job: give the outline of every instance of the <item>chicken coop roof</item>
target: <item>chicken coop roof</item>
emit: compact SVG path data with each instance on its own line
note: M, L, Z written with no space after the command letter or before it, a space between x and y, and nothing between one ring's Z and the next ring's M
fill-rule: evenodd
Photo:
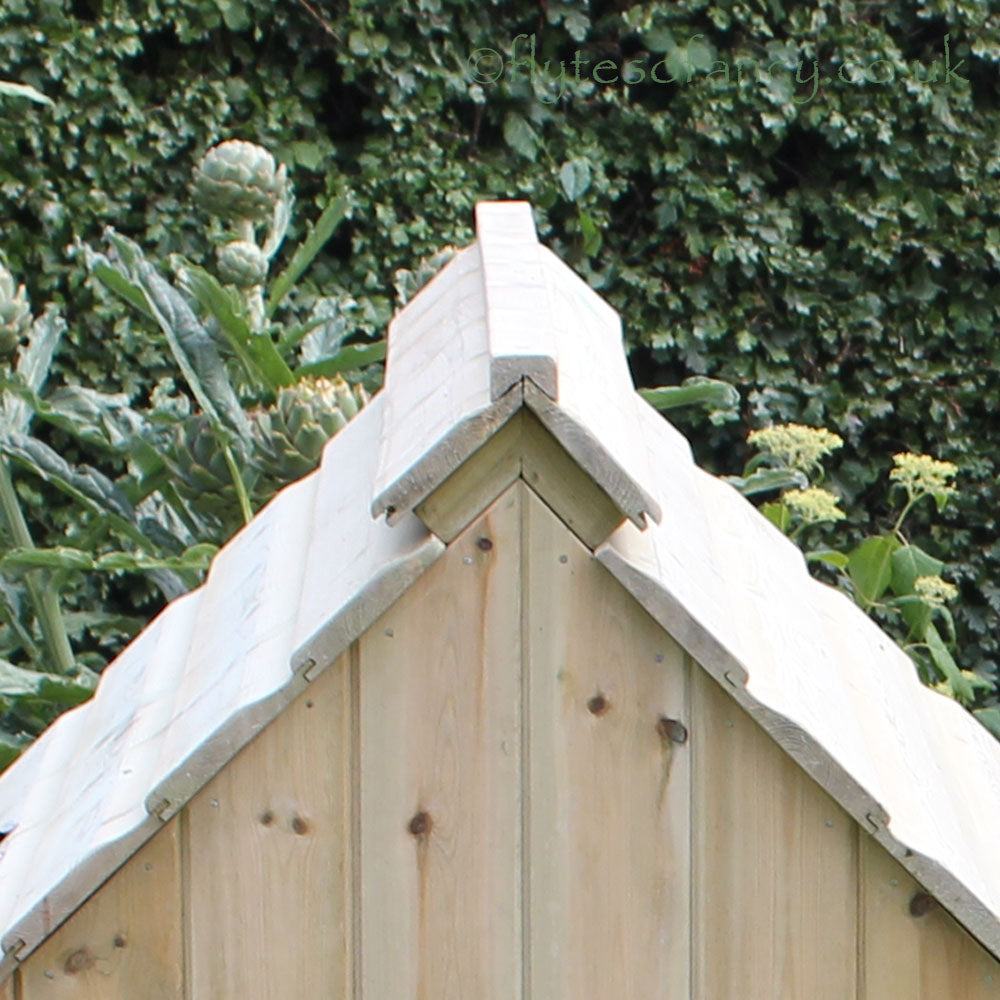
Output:
M391 322L384 389L326 446L319 469L283 491L218 553L203 586L171 603L106 670L92 701L64 715L0 777L0 939L8 966L30 952L408 588L447 547L418 517L418 506L523 408L529 410L612 502L622 522L594 548L596 557L701 666L714 676L784 749L991 951L1000 957L1000 745L962 707L921 685L907 655L844 595L810 577L800 551L731 487L696 467L685 438L636 394L628 371L618 315L537 239L527 203L480 203L475 243L459 253Z

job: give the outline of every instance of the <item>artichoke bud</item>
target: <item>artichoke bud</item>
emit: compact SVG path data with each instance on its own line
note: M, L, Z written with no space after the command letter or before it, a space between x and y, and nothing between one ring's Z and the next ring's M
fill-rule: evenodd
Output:
M14 277L4 265L0 263L0 352L5 354L13 350L20 340L29 330L32 324L30 303L23 285L16 285Z
M266 278L268 269L268 261L261 249L254 242L239 240L228 243L217 251L219 277L225 283L235 285L242 289L248 289L263 283Z
M178 421L174 428L172 440L166 452L165 461L175 477L174 484L181 496L190 501L202 513L214 513L224 517L225 508L236 502L235 491L227 461L207 417L197 414Z
M249 462L271 481L281 485L302 477L318 466L325 444L369 399L362 386L351 388L341 376L332 380L324 378L304 379L292 386L281 389L273 406L254 415L254 450Z
M284 168L279 170L273 156L265 149L253 143L237 140L228 140L215 146L207 152L194 171L194 194L197 202L208 211L225 221L261 223L269 220L278 201L284 194L287 183Z

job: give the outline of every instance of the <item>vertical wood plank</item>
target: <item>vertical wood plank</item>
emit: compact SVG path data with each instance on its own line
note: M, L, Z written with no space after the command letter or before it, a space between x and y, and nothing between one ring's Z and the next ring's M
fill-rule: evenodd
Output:
M361 994L364 1000L518 1000L520 993L520 750L519 746L521 498L523 487L517 482L460 535L414 587L364 635L360 642L361 856Z
M952 997L964 1000L995 1000L1000 997L1000 963L987 952L939 906L920 896L922 888L872 837L864 835L861 844L862 905L861 1000L881 1000L886 997L904 997L908 1000L939 1000ZM911 913L911 902L918 913Z
M350 756L349 653L330 665L293 703L200 792L184 810L185 831L184 850L190 997L271 1000L275 997L351 996Z
M612 997L687 1000L689 993L689 747L684 738L688 720L686 666L681 650L532 492L525 504L526 596L524 606L528 767L526 804L529 853L529 996L553 1000L607 1000Z
M728 1000L847 1000L856 996L857 930L857 825L698 665L693 665L693 812L695 909L694 996ZM893 991L882 996L905 996Z
M20 985L17 981L20 974L16 969L0 986L0 1000L19 1000L20 992Z
M146 844L21 965L19 1000L135 1000L183 1000L181 909L178 824L174 818Z

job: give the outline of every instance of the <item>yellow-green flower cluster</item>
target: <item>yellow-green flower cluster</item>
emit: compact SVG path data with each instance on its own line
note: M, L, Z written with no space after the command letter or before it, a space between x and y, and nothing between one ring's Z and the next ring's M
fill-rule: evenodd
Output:
M785 466L805 472L817 467L821 458L843 445L843 440L839 435L822 428L813 428L793 423L764 428L753 432L747 438L749 444L772 454Z
M838 506L839 498L834 494L821 488L812 487L801 491L790 491L783 494L781 498L791 513L799 516L805 525L842 520L846 516Z
M958 596L958 588L952 584L944 580L938 575L918 576L914 582L914 592L926 603L935 607L943 606L947 602L954 599Z
M927 455L906 452L895 454L892 459L896 467L890 473L890 479L900 484L905 488L910 499L930 494L940 498L953 495L958 491L947 481L957 473L957 466L950 462L937 460Z

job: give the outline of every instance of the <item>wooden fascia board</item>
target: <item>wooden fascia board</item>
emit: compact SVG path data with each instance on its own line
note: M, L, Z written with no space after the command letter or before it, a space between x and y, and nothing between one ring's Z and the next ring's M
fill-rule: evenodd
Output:
M517 410L497 432L413 509L416 515L442 542L449 543L512 483L521 477L591 551L602 543L628 515L590 475L549 431L531 409L526 406Z

